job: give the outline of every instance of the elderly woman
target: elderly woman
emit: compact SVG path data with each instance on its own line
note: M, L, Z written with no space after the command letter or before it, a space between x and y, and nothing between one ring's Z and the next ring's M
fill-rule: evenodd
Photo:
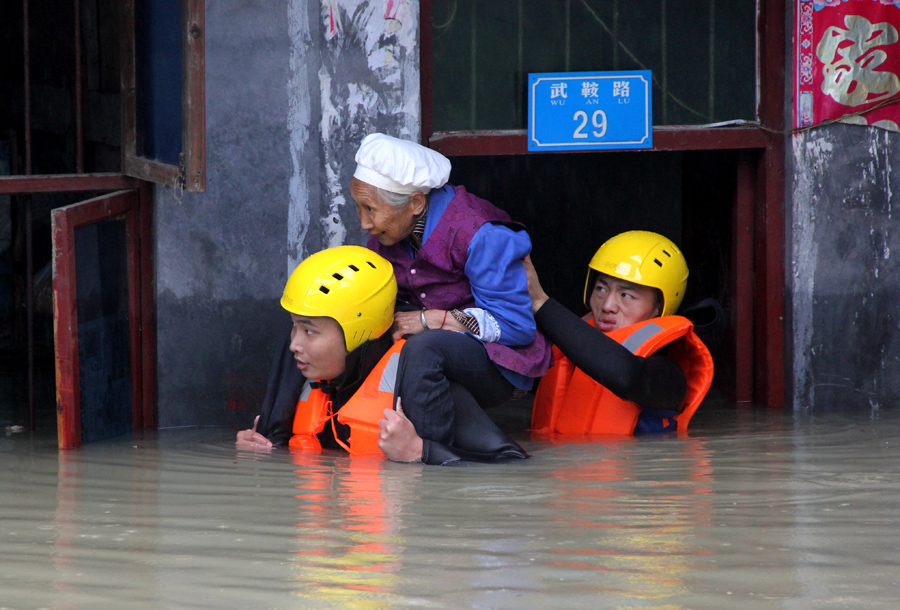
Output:
M368 247L392 262L399 287L394 336L409 339L401 352L395 396L402 399L402 412L386 411L382 426L383 449L390 459L431 461L429 442L457 446L453 441L454 427L463 414L502 403L519 391L526 391L550 368L550 346L535 326L522 259L531 252L530 239L522 226L511 222L508 214L459 187L448 184L451 163L443 155L415 143L380 134L371 134L364 139L356 155L357 167L350 186L362 227L370 234ZM490 447L472 447L473 454L492 455Z

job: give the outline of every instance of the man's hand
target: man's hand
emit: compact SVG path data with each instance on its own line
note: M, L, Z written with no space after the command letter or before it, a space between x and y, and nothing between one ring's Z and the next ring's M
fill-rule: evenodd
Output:
M416 462L422 460L423 442L417 433L412 423L403 412L399 397L396 411L392 409L384 409L384 418L379 421L379 438L378 445L387 458L393 461L404 462Z
M394 315L394 321L392 338L395 343L406 336L414 335L425 330L422 324L420 311L415 311L411 312L396 312Z
M549 298L541 286L535 269L529 255L524 258L523 262L527 278L527 286L532 302L532 309L535 314Z
M242 449L263 449L265 450L272 449L273 445L266 437L256 431L259 416L256 416L252 429L239 431L236 440L236 447Z

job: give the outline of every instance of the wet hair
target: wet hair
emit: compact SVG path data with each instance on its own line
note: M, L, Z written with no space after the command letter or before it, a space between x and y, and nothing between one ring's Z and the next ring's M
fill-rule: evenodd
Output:
M390 191L376 187L376 194L379 200L387 204L397 208L402 208L408 203L412 194L403 194ZM427 196L431 189L427 188L422 188L418 190Z

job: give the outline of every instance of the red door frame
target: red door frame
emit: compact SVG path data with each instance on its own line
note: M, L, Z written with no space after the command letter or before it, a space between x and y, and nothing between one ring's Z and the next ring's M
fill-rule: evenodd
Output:
M126 235L129 311L130 353L132 377L133 430L156 428L157 423L156 394L155 313L153 303L152 228L149 184L143 183L136 189L120 191L61 208L52 211L54 328L55 333L58 445L60 449L80 448L82 441L79 372L75 255L75 229L124 214L126 225Z
M653 131L653 151L678 151L740 149L733 227L733 269L731 292L734 296L735 368L734 396L737 402L751 402L773 407L783 407L786 403L784 340L785 289L784 274L785 231L784 224L784 162L785 140L784 125L785 21L786 11L785 0L760 0L757 23L758 45L759 126L706 129L701 127L655 127ZM431 32L433 17L433 0L420 0L420 18L422 143L448 156L528 154L526 130L433 132L433 42Z

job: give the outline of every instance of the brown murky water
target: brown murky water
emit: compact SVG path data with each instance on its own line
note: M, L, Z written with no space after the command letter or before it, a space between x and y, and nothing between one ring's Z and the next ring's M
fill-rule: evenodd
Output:
M523 462L445 468L395 464L340 455L259 454L235 451L231 430L169 430L149 439L117 439L58 454L54 439L13 433L0 437L0 608L96 609L101 608L657 608L661 609L780 608L899 608L900 599L900 414L795 418L778 410L729 408L711 422L698 421L691 439L657 438L589 443L552 443L519 437L534 457Z

